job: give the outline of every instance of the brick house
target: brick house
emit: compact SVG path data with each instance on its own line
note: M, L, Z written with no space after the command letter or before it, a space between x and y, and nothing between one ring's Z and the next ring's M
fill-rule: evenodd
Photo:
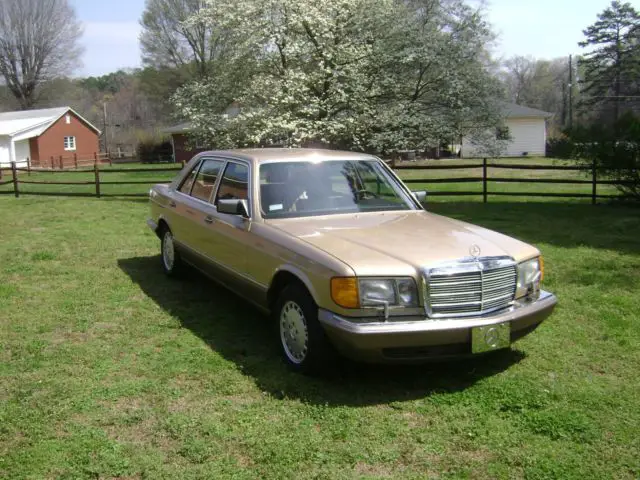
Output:
M12 162L16 162L17 166L26 166L28 161L34 166L46 166L51 158L59 159L60 157L69 158L76 156L83 159L89 159L99 152L99 141L100 131L70 107L53 108L0 113L0 167L8 167Z
M186 122L164 129L163 132L171 135L171 142L173 150L174 161L178 163L188 161L195 155L209 149L204 146L198 145L193 146L193 139L189 137L189 134L193 128L191 122Z
M207 145L198 145L190 135L193 130L193 124L187 121L170 127L163 130L163 132L170 135L173 149L174 161L177 162L188 161L197 154L212 149ZM235 118L240 112L240 107L238 103L233 102L225 109L224 114L229 118Z

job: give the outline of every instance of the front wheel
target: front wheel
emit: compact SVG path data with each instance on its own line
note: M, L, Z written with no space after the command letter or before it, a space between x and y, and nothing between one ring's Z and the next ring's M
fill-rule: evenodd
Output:
M161 239L161 254L163 270L169 277L177 276L181 273L183 266L181 258L176 246L172 232L167 227L162 234Z
M318 308L310 295L305 288L299 285L293 284L286 287L281 294L274 310L278 326L279 339L284 360L293 370L303 373L328 373L335 365L337 356L324 331L318 320Z

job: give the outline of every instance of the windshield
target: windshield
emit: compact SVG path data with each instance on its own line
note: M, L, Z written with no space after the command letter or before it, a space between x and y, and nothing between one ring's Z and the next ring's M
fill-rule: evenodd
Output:
M347 213L401 210L415 210L416 206L394 178L389 174L379 161L369 160L360 161L290 162L267 163L260 165L260 204L264 218L280 218Z

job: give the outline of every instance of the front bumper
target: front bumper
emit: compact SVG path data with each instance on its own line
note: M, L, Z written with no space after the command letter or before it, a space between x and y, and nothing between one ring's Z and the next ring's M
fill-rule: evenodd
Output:
M551 314L557 302L556 296L543 290L536 301L517 301L512 307L486 316L449 319L429 319L425 317L402 317L398 319L390 318L387 322L364 323L365 319L348 319L323 309L319 309L319 319L332 342L341 353L356 360L377 363L413 363L445 358L461 357L471 355L471 332L474 327L494 325L508 322L510 326L511 343L531 332Z
M151 218L147 218L146 223L147 225L152 231L157 232L158 226L158 224Z

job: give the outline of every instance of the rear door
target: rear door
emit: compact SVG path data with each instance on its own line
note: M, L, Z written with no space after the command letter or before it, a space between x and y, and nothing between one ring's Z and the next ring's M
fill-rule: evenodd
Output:
M194 164L190 172L185 176L180 185L172 192L168 200L166 214L168 222L174 237L177 242L182 245L187 245L188 229L188 223L191 215L189 201L192 187L198 172L202 164L202 159Z

